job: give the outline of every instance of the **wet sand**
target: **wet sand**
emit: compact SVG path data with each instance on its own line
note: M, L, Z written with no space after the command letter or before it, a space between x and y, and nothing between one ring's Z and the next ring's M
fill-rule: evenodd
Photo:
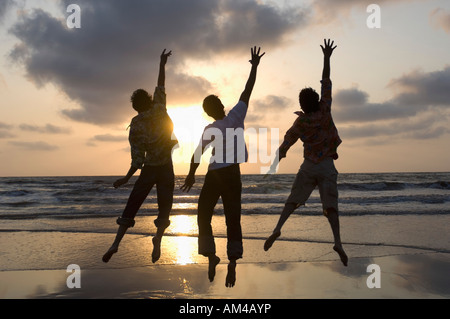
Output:
M450 253L411 248L377 245L372 246L344 244L349 260L348 267L344 267L329 243L318 243L277 241L269 252L263 252L263 240L244 240L244 258L238 261L236 285L232 288L224 287L227 269L226 250L226 239L217 238L217 254L222 260L218 266L215 280L210 284L207 275L207 259L196 253L197 246L195 237L164 237L162 247L162 257L155 265L151 261L151 237L130 234L107 265L100 260L112 242L113 234L103 234L59 232L0 232L0 246L2 253L0 264L0 298L5 299L176 299L256 299L260 300L279 299L440 299L450 298ZM80 267L80 288L68 288L67 279L72 273L67 272L67 265L76 264ZM368 277L376 273L368 272L368 265L379 265L379 288L368 288Z

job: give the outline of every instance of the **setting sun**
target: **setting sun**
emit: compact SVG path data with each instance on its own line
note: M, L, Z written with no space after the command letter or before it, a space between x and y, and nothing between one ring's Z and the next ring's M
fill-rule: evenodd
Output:
M185 169L188 169L191 158L199 142L204 128L212 121L209 121L201 106L197 105L196 106L178 107L173 107L168 109L168 113L172 120L174 125L174 134L179 142L178 148L173 152L173 162L178 164Z

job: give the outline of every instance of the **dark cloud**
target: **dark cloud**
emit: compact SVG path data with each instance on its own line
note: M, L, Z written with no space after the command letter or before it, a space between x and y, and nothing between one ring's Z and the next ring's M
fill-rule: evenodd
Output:
M450 66L440 71L430 72L426 73L417 71L407 74L390 82L388 86L401 91L391 99L381 103L369 103L369 94L356 88L341 90L334 94L333 105L333 110L335 119L341 122L369 122L380 120L386 120L402 118L408 118L431 109L449 109L450 105Z
M11 0L2 0L0 3L0 25L3 21L4 17L8 11L15 3L15 1Z
M346 139L358 138L389 137L392 139L397 137L414 139L428 139L437 138L445 134L450 133L450 130L447 126L448 120L439 113L437 114L426 114L412 118L406 121L399 121L395 120L363 124L361 125L354 124L346 126L339 126L339 131L341 136Z
M256 0L202 0L188 1L182 0L126 1L120 0L98 1L80 0L76 2L81 7L81 29L68 29L64 21L59 20L48 13L39 9L24 17L11 28L10 32L21 41L10 53L12 60L25 66L28 77L39 87L51 82L59 87L73 100L79 103L80 109L66 109L62 112L70 118L79 121L100 124L108 124L121 122L130 115L129 95L137 88L153 89L156 84L160 52L165 48L172 49L174 54L167 66L167 86L169 103L180 103L187 104L200 101L213 88L207 79L190 75L183 71L184 62L188 59L206 60L227 53L246 53L251 45L260 45L266 48L281 44L289 33L305 23L306 17L303 11L295 8L281 8L261 3ZM63 0L60 9L66 15L65 10L72 0Z
M26 150L35 151L53 151L59 149L59 147L47 143L42 141L33 142L15 141L10 141L9 144Z
M369 103L369 94L356 88L341 90L334 95L333 104L333 116L337 123L345 125L339 130L345 137L369 137L385 135L390 136L399 135L410 138L425 139L435 138L450 133L448 126L450 115L450 67L445 67L442 71L424 72L415 71L391 81L388 86L399 91L392 99L381 103Z
M333 103L333 115L336 120L340 122L371 122L373 121L407 117L407 116L416 114L416 110L405 108L396 104L392 101L388 101L381 103L370 103L368 100L369 94L356 88L349 89L344 89L339 91L334 94Z
M268 116L271 119L278 118L282 111L286 109L290 106L292 106L292 102L289 98L282 96L271 95L267 95L266 97L253 100L255 101L250 102L251 108L251 112L250 110L246 117L246 122L252 126L265 127L268 125L263 125L264 121L268 120Z
M21 130L40 133L49 134L67 134L71 133L71 129L57 126L50 124L46 124L45 126L41 126L25 124L22 124L18 126Z
M392 81L389 85L390 87L402 89L407 91L398 95L394 100L400 105L431 106L450 107L450 90L448 89L450 86L450 66L446 66L443 70L430 72L415 71Z
M269 95L264 98L255 100L255 101L251 103L254 105L254 110L257 111L280 111L292 105L292 101L289 98L282 96Z
M167 77L170 78L170 84L167 82L168 86L166 90L167 96L167 103L174 104L182 105L195 104L200 104L203 99L208 95L215 90L213 85L203 77L188 75L180 73L169 71L167 73Z

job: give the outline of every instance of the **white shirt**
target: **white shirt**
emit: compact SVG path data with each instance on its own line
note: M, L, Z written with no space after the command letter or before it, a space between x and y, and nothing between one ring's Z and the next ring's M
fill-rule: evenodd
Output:
M200 144L204 148L211 146L213 149L208 170L213 170L226 167L234 164L247 162L248 158L248 153L244 136L244 122L248 107L244 102L239 101L228 114L223 119L214 121L213 123L205 127Z

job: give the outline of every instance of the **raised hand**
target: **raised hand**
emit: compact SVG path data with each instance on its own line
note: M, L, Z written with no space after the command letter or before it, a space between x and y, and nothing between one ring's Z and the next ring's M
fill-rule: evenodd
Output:
M265 52L260 55L260 46L257 50L256 47L256 46L253 48L251 48L251 59L249 62L254 66L258 66L260 62L261 57L265 55Z
M333 48L334 42L335 41L331 41L332 40L328 39L328 43L325 38L324 41L324 43L325 47L321 45L320 45L322 49L324 56L329 57L331 56L334 50L337 46L334 46ZM330 44L330 41L332 42Z
M170 51L167 53L166 54L166 49L164 49L161 55L161 63L166 64L168 57L172 55L172 51Z

